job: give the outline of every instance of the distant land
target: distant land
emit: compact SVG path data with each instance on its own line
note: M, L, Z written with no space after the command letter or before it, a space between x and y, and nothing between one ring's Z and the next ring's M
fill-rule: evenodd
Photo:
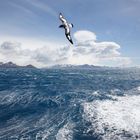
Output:
M63 65L56 65L49 67L44 68L47 69L93 69L98 68L96 69L101 68L110 68L108 67L98 66L85 64L83 65L77 65L65 64ZM0 68L38 68L34 66L30 64L31 65L21 66L20 66L10 61L10 62L5 63L1 62L0 63Z
M98 70L102 69L106 70L110 69L114 70L115 69L120 69L118 70L123 69L128 69L126 70L133 69L140 69L139 67L117 67L105 66L91 65L88 64L78 65L65 64L63 65L55 65L49 68L52 69L76 69L74 70L79 69L83 70L81 69L85 70L83 69L87 70L85 69L90 70L94 69Z
M49 68L56 69L94 69L97 68L95 69L104 68L109 68L111 67L103 66L98 66L85 64L83 65L75 65L68 64L64 65L55 65Z
M6 63L0 62L0 68L36 68L36 67L32 65L20 66L12 62L8 62Z
M139 69L139 67L116 67L102 66L88 65L89 64L79 65L64 64L62 65L56 65L48 67L41 68L44 69L75 69L75 70L81 69L85 70L84 69L90 70L95 69L105 69L103 70L110 69ZM38 68L30 64L29 65L21 66L14 63L10 61L10 62L5 63L1 62L0 63L0 68L33 68L37 69Z

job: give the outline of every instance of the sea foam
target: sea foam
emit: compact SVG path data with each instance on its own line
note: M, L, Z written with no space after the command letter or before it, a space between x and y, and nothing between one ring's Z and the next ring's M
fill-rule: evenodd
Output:
M116 100L98 100L91 102L87 102L83 104L84 112L83 117L84 119L92 124L87 132L93 130L93 133L98 135L102 136L102 139L107 140L114 140L119 139L123 140L128 139L128 138L133 140L136 139L140 139L140 96L138 95L133 95L135 96L130 96L116 97Z

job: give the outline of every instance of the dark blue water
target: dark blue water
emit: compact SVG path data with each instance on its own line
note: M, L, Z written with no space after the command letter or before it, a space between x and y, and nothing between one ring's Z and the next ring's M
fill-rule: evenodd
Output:
M140 106L138 106L140 102L136 100L140 98L140 69L106 69L100 68L98 69L78 69L50 69L46 70L32 69L1 69L0 72L0 140L72 140L103 140L101 139L110 140L115 140L140 139L140 124L139 119L134 116L139 115ZM110 118L106 115L110 113L111 109L115 116ZM131 112L131 108L137 109ZM119 108L115 107L119 105ZM126 110L130 108L130 111ZM129 123L134 121L134 123ZM116 118L117 115L118 121Z

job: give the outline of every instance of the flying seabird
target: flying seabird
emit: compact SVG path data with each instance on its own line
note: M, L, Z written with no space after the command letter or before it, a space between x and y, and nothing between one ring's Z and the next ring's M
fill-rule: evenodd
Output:
M70 25L64 17L63 16L61 12L59 15L59 19L60 19L62 23L63 24L58 27L60 28L64 28L65 30L65 34L67 38L71 43L72 45L73 43L70 33L70 28L74 27L73 26L72 22Z

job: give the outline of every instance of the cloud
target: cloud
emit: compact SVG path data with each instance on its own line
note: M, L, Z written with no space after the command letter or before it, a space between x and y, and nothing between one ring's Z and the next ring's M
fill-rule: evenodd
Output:
M96 62L97 65L105 65L116 66L127 65L131 63L131 62L130 58L121 56L121 53L119 51L120 47L121 49L120 45L114 42L105 42L107 41L101 42L97 42L95 33L88 31L79 31L75 33L74 36L76 40L77 44L76 48L74 49L75 55L79 56L82 55L84 56L84 59L88 59L87 62L87 64L94 64Z
M11 51L15 51L20 48L20 43L14 42L5 42L1 45L1 49L4 51L9 51L7 52Z
M30 0L26 0L27 4L28 3L35 8L36 8L44 12L48 13L53 16L57 17L57 12L51 7L47 4L45 2L45 4L37 0L34 1Z
M90 41L90 40L95 41L96 39L96 35L92 32L84 30L80 31L77 31L74 35L75 39L79 42L83 42Z
M33 51L32 51L28 49L22 49L21 44L22 43L14 42L7 41L3 43L0 46L0 62L6 62L11 61L19 65L22 65L33 64L37 66L41 66L40 65L34 58L33 60L33 55L34 55Z
M47 43L49 44L41 47L36 47L36 49L30 49L21 45L21 43L13 42L5 42L0 45L0 61L5 61L3 62L12 61L20 65L32 64L36 66L41 67L49 66L59 64L68 64L81 65L83 64L98 65L117 66L128 65L131 63L131 59L127 57L122 56L120 51L119 50L121 47L117 43L113 42L97 42L95 33L89 31L85 31L81 30L83 31L78 31L74 33L75 42L75 46L60 45L53 43Z
M8 1L9 4L15 8L19 9L23 11L29 15L32 14L30 15L35 15L30 9L24 6L13 1Z

